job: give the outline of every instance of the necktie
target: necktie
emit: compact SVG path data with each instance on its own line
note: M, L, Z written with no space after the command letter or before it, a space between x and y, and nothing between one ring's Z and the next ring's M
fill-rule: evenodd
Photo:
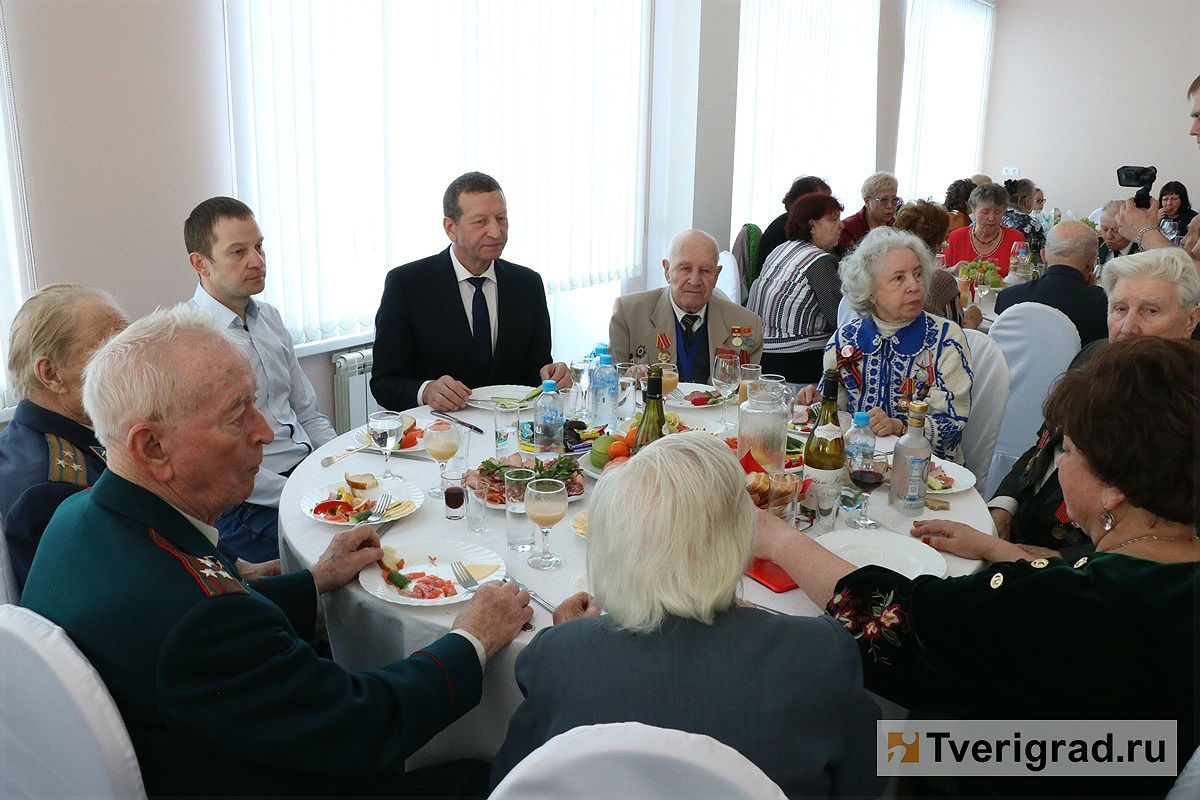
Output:
M474 346L480 363L485 373L490 373L493 355L492 351L491 328L490 317L486 300L483 290L483 285L487 279L483 277L471 277L466 280L474 286L474 294L472 304L472 325Z
M700 318L698 314L686 313L681 320L681 325L683 329L685 342L689 345L694 341L695 336L695 332L694 328L697 322Z

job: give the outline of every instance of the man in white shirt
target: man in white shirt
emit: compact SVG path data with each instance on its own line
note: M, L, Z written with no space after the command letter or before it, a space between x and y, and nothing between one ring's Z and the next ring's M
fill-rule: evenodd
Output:
M318 408L313 388L298 364L290 336L277 309L252 297L265 290L266 270L264 238L250 207L230 197L213 197L196 206L185 223L184 234L190 262L200 281L189 304L212 315L241 341L252 366L257 383L255 403L275 435L273 441L266 444L252 494L247 501L226 511L216 521L222 552L252 562L263 562L278 558L278 503L287 477L307 455L336 436L333 426Z
M444 230L452 245L437 254L394 268L388 274L376 319L371 389L379 405L397 411L424 404L442 412L463 409L473 388L497 384L539 385L545 378L557 381L560 388L569 385L569 371L563 362L551 362L551 329L543 282L538 272L500 258L508 239L508 217L505 197L497 180L485 174L471 171L453 180L443 196Z

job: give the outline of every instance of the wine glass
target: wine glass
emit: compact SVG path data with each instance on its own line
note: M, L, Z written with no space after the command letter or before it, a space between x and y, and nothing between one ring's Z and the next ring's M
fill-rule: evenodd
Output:
M571 398L571 406L563 408L567 419L578 419L586 421L590 410L589 406L590 400L589 396L591 371L595 364L591 358L587 357L575 358L570 364L570 375L575 391Z
M880 527L880 523L867 515L868 503L871 492L883 483L886 460L880 461L879 455L886 459L886 455L860 449L855 451L849 460L850 476L851 480L862 492L862 502L858 516L847 520L847 526L860 529L872 529Z
M1160 221L1159 229L1163 236L1177 244L1177 238L1179 230L1179 226L1175 220L1165 218Z
M663 398L667 398L677 389L679 382L679 373L677 365L671 364L662 364L662 383L661 385Z
M389 461L390 454L397 443L402 424L402 414L392 411L379 411L371 414L368 419L368 434L373 444L383 452L385 466L385 471L382 477L389 479L396 477L390 470Z
M446 470L446 466L459 450L461 435L460 429L455 425L443 420L437 420L426 427L424 438L426 450L439 464L439 475ZM440 484L429 489L429 495L439 500L445 496Z
M565 563L563 558L549 550L548 539L551 528L565 517L567 509L568 497L565 484L561 480L549 479L538 479L529 482L525 495L525 512L529 519L541 530L543 542L542 552L529 557L527 562L531 567L541 570L552 570L562 568Z
M713 365L710 377L715 389L722 395L721 408L721 430L727 430L731 427L727 420L727 410L728 402L737 392L740 382L740 362L738 356L732 353L719 353L714 359Z
M1012 245L1010 257L1010 268L1014 268L1018 271L1026 271L1030 258L1028 244L1027 242L1016 242Z

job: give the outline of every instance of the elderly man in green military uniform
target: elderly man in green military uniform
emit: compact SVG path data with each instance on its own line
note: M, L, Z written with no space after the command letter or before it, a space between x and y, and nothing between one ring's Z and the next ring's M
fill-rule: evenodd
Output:
M108 454L108 469L91 490L67 499L47 528L26 583L22 604L62 626L99 672L115 700L132 740L150 795L399 794L423 789L420 777L402 775L404 758L480 701L483 662L508 643L531 616L528 596L511 584L485 583L455 621L454 631L407 658L370 672L350 673L314 653L303 640L311 634L319 594L341 587L382 554L377 534L366 525L338 534L313 569L246 584L216 547L215 517L249 495L271 430L255 407L255 378L239 346L203 312L181 307L152 313L109 341L93 358L85 370L84 405ZM487 780L479 765L464 765L456 772L443 772L443 788L466 776Z

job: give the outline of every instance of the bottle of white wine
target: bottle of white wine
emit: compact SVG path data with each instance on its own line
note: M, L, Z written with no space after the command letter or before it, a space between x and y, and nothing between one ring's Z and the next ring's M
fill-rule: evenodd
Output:
M841 486L844 478L845 464L845 443L838 412L838 393L840 376L838 370L826 370L823 377L822 400L818 416L804 449L804 477L806 481L811 479L807 496L815 497L820 485ZM807 501L804 505L813 505Z
M928 406L925 401L910 401L908 412L908 429L896 444L893 452L891 481L888 504L907 516L919 516L924 507L932 448L925 434L924 424Z
M666 430L666 419L663 405L662 388L662 370L660 365L654 365L649 368L645 396L645 407L638 428L632 452L636 453L647 445L663 436Z

